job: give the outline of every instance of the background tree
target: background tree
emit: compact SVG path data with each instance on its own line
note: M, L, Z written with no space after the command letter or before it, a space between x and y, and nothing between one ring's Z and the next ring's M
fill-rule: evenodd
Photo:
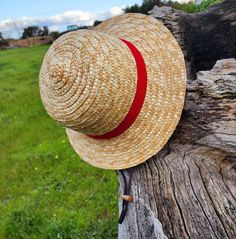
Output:
M137 4L135 4L131 6L126 6L128 7L124 8L124 12L127 13L139 13L140 11L140 6Z
M22 30L23 29L22 25L19 21L15 20L16 21L10 21L6 23L7 27L11 30L15 32L17 34L18 38L21 38Z
M49 35L49 30L47 26L43 26L42 35L43 36L45 36Z
M38 26L30 26L26 28L24 28L23 33L21 38L24 39L31 37L41 36L45 36L49 34L49 31L47 26L45 26L42 28L41 28Z
M194 0L187 3L180 3L176 1L171 1L151 0L143 0L142 4L140 6L137 4L131 5L133 6L129 6L124 9L125 13L139 13L148 14L149 11L153 9L154 6L159 6L157 7L164 6L170 6L176 9L191 13L203 11L210 6L214 4L216 4L221 2L224 0L204 0L199 4L195 4Z

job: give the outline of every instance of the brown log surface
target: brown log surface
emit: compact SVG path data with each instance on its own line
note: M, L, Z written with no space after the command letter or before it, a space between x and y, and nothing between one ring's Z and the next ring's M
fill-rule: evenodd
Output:
M119 238L125 239L180 238L202 239L215 238L225 238L236 239L236 233L236 60L234 58L216 61L212 70L198 72L194 80L190 69L184 111L178 127L165 147L156 155L142 164L134 168L132 187L133 202L129 204L128 212L123 224L119 226ZM158 8L159 17L173 33L188 57L189 52L182 26L175 23L182 21L177 19L190 19L189 15L181 18L178 12L164 8L164 13ZM233 53L233 45L231 52L219 58L230 58ZM236 1L225 1L231 3L230 7L236 9ZM236 27L236 11L234 11L234 20L231 27ZM222 5L220 5L219 14L223 14ZM120 191L123 191L122 179L119 178L121 184ZM202 15L211 14L210 10ZM189 62L191 69L193 63ZM212 8L215 12L216 7Z

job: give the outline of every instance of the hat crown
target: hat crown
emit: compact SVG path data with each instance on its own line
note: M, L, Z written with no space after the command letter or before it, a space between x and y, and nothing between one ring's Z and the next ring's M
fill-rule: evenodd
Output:
M162 149L176 128L183 108L186 85L186 74L184 56L174 37L163 24L150 16L133 13L118 16L105 21L89 31L80 30L66 34L53 43L44 60L40 74L40 91L43 104L50 115L65 126L67 135L72 146L82 159L95 166L110 169L124 169L140 164ZM146 86L145 97L142 102L144 90L144 85Z
M135 93L136 85L136 65L132 54L126 45L119 38L102 33L90 30L81 30L65 34L55 41L46 54L40 73L40 92L43 103L49 115L64 126L86 134L99 135L106 133L117 127L129 110Z

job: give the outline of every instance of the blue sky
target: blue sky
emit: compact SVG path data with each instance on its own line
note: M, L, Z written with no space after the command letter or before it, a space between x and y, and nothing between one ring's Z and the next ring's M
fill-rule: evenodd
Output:
M66 30L67 25L75 24L80 25L92 25L95 20L104 20L108 18L122 14L122 10L125 6L135 4L141 4L143 0L119 0L113 1L103 0L97 1L99 0L1 0L0 15L0 32L2 32L4 37L9 38L19 38L22 32L25 27L34 25L41 26L48 26L50 31L62 31Z
M116 1L101 0L97 1L93 0L1 0L0 9L0 31L5 38L20 38L24 28L30 26L48 26L50 31L65 31L67 26L74 24L81 26L84 25L92 25L95 20L104 20L111 17L119 15L123 13L123 8L128 5L132 5L136 3L140 5L144 0L114 0ZM181 2L187 2L193 0L174 0Z
M84 25L89 25L93 24L94 20L103 20L107 18L121 14L124 7L135 3L141 4L143 0L118 0L114 1L102 0L97 1L93 0L1 0L0 15L0 32L2 32L5 37L12 37L16 38L18 37L13 25L20 29L22 33L23 28L30 25L49 26L49 30L56 30L61 31L65 30L67 25L73 24Z
M30 17L48 16L51 15L59 14L65 11L72 10L77 10L95 12L107 10L115 6L119 6L137 3L140 4L143 0L114 0L116 1L101 0L97 1L93 0L1 0L0 15L0 20L7 18L17 18L25 16Z

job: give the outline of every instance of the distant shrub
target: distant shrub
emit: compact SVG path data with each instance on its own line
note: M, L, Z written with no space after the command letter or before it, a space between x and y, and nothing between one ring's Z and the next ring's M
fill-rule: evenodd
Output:
M96 26L100 24L101 23L103 22L99 20L95 20L93 26Z
M5 48L9 47L9 41L4 39L1 40L0 38L0 50L3 49L7 49Z
M60 35L61 34L57 31L52 31L51 33L50 31L50 36L51 36L53 41L55 41Z

